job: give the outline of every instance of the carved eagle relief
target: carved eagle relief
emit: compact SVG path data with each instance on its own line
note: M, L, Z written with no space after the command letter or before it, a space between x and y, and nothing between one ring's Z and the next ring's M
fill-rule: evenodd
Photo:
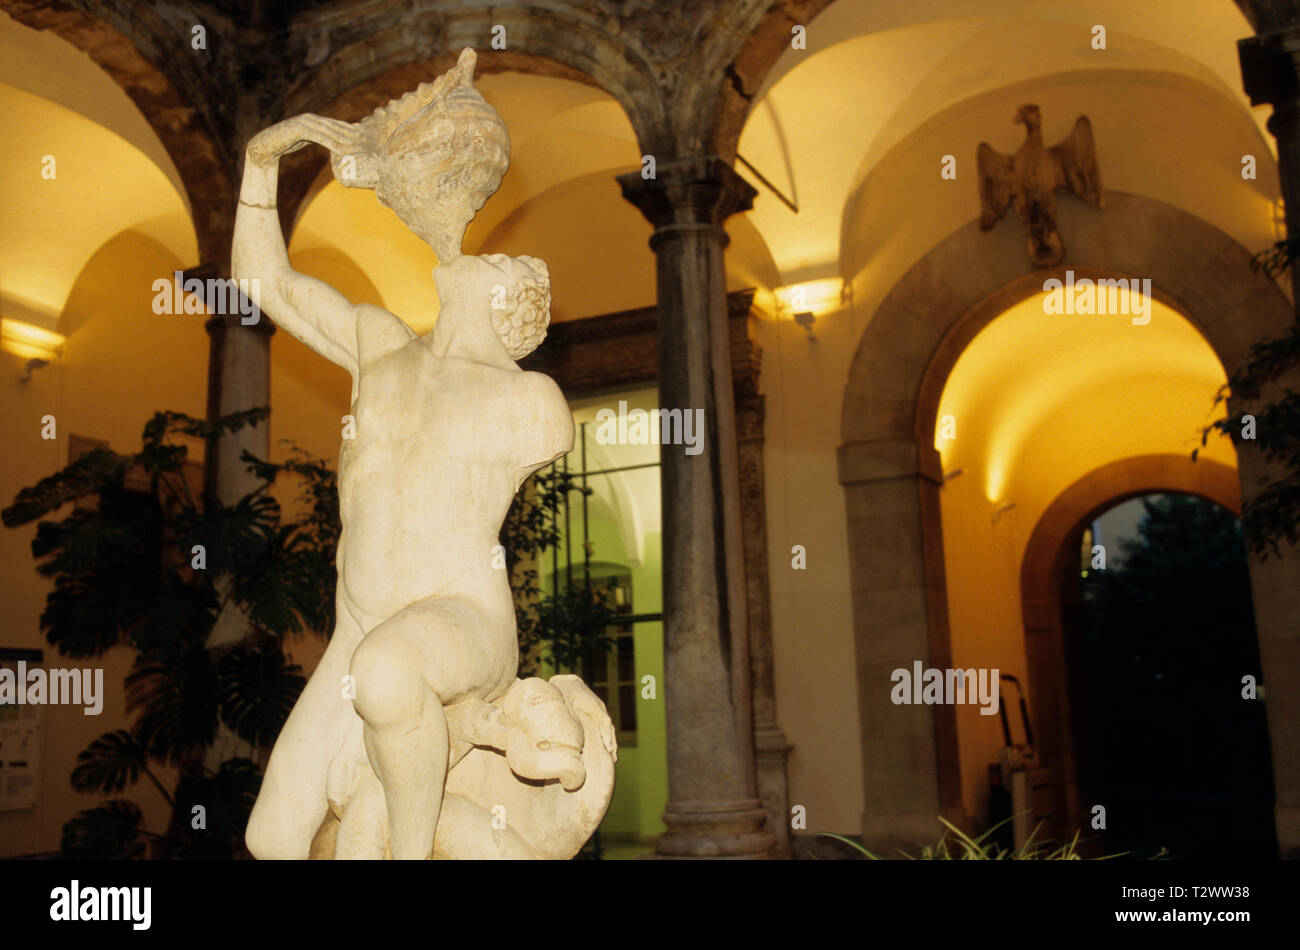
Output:
M1103 203L1102 186L1090 121L1085 115L1078 118L1069 136L1056 146L1045 148L1043 144L1039 106L1024 105L1013 120L1026 126L1027 139L1013 156L1004 156L982 141L977 150L981 204L980 229L987 232L1002 218L1009 204L1014 201L1017 214L1028 231L1027 245L1030 259L1039 267L1049 267L1060 263L1064 255L1064 247L1055 222L1055 191L1067 189L1099 209Z

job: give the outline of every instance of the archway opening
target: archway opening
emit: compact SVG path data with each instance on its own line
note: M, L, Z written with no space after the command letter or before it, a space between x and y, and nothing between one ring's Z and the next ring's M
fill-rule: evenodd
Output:
M1195 859L1268 859L1276 857L1272 771L1249 575L1240 522L1231 510L1211 500L1183 492L1151 493L1115 503L1075 528L1064 541L1059 592L1066 678L1079 801L1089 821L1092 849L1103 853Z
M1077 546L1084 518L1110 499L1163 488L1175 488L1211 473L1231 483L1237 460L1225 440L1212 441L1196 464L1190 458L1202 428L1218 415L1213 397L1225 379L1221 363L1198 329L1175 309L1139 288L1103 312L1063 313L1049 292L1031 292L979 327L954 330L967 340L945 381L933 418L933 445L941 464L941 531L950 638L950 662L931 665L989 672L1000 679L1001 705L1008 715L1012 740L988 704L954 705L959 797L969 824L978 831L995 825L996 778L1019 785L1019 809L1029 812L1017 835L1043 823L1040 835L1067 840L1078 827L1086 834L1090 803L1079 788L1072 738L1088 724L1061 707L1063 645L1046 650L1042 643L1064 644L1055 625L1038 620L1043 610L1059 609L1055 590L1048 591L1036 573L1026 582L1024 565L1054 564L1068 532ZM1067 516L1057 504L1077 483L1100 471L1100 495ZM1017 686L1026 699L1035 754L1025 758L1007 747L1027 744L1027 729L1019 722ZM1050 521L1055 546L1043 551L1040 528ZM1139 459L1153 459L1151 473Z

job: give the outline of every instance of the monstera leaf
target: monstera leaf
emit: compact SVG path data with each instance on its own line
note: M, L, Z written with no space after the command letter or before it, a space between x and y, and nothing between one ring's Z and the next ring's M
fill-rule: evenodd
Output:
M138 780L141 770L147 770L148 753L125 729L103 734L78 755L78 763L71 776L71 783L76 791L115 793Z
M143 711L134 731L139 742L153 755L174 763L198 754L214 741L217 730L217 671L209 651L200 643L187 649L154 661L140 660L126 681L129 708Z
M54 579L54 590L48 595L41 622L47 641L65 656L82 657L97 655L120 642L125 632L151 613L160 593L162 520L153 499L109 488L100 496L96 508L75 510L59 522L40 522L33 545L40 574Z
M142 614L130 631L129 641L146 660L164 660L205 643L216 618L219 604L217 596L211 586L188 581L172 571L156 586L150 608Z
M288 663L278 642L264 637L261 641L237 646L222 657L218 667L218 694L221 718L240 738L257 746L271 745L276 739L306 683L299 666Z
M35 485L20 490L12 505L0 513L0 517L7 528L25 524L57 510L67 503L101 492L108 486L121 485L132 459L103 448L96 448L84 454L60 471L41 480Z
M130 801L114 800L80 813L64 825L61 843L63 857L93 860L124 860L141 856L146 848L138 828L143 817L139 807Z
M219 859L232 857L242 850L242 836L262 782L262 773L254 762L243 758L232 758L222 763L215 775L182 777L175 792L176 813L186 830L175 857L191 859Z
M233 592L252 624L259 628L274 631L281 636L304 632L311 618L320 612L320 598L334 594L316 587L318 571L313 552L298 533L294 525L286 525L273 534L262 547L256 560L233 577Z
M205 571L210 575L246 571L261 557L266 546L276 535L280 521L280 508L274 498L261 492L241 497L234 505L224 505L217 499L207 499L203 508L189 508L175 515L172 522L178 548L187 562L194 545L203 545L206 563Z

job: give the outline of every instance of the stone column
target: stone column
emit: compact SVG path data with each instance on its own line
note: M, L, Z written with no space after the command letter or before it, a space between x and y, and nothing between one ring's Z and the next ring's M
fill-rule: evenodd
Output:
M244 325L241 313L211 315L204 325L210 337L207 414L209 420L241 411L270 405L270 340L276 328L266 316L256 311L257 323ZM209 439L205 448L205 494L229 506L257 487L260 481L248 471L240 455L246 450L263 459L269 458L269 420ZM252 626L242 611L225 610L220 613L207 639L208 648L229 648L246 638ZM223 724L219 724L218 733L205 755L205 765L211 770L233 755L260 758L261 753L239 739ZM186 273L186 277L212 278L229 277L228 266L204 265ZM220 575L213 581L223 600L229 577Z
M211 419L250 409L270 406L270 341L276 327L264 314L257 313L257 323L244 325L240 314L211 315L205 324L210 340L208 376L207 417ZM257 486L258 480L248 472L240 457L245 449L263 459L269 456L269 421L208 440L204 491L226 504L232 504ZM185 277L228 277L228 268L207 265L187 272Z
M236 315L212 315L205 324L210 337L207 418L213 419L241 411L270 406L270 340L276 328L263 314L256 324L243 325ZM263 459L269 458L269 419L259 424L208 438L206 448L204 492L225 505L232 505L257 487L261 482L248 471L240 456L247 451ZM244 639L250 629L246 619L232 611L222 611L208 639L209 647L227 646ZM216 578L218 589L223 589L223 578Z
M1250 573L1272 755L1275 793L1275 822L1280 852L1285 856L1300 856L1300 629L1295 621L1300 612L1300 550L1283 547L1283 558L1251 559ZM1238 42L1244 87L1253 104L1269 103L1275 108L1267 126L1277 140L1279 168L1288 237L1300 236L1300 28L1291 28ZM1287 474L1281 467L1267 463L1256 448L1238 445L1238 462L1244 502L1263 479ZM1300 309L1300 265L1291 269L1293 298ZM1234 400L1230 406L1231 415L1254 410ZM1265 402L1281 395L1276 386L1265 394ZM1282 381L1294 387L1300 372Z
M1277 141L1279 174L1288 236L1300 235L1300 29L1295 28L1239 41L1238 45L1244 88L1254 105L1269 104L1274 108L1266 125ZM1293 299L1300 304L1300 268L1292 268Z
M665 669L669 801L663 817L668 829L656 842L657 854L667 857L766 857L774 844L755 787L747 620L736 433L723 253L728 240L721 223L731 214L750 208L755 191L720 158L704 156L659 163L656 178L643 179L639 171L618 177L624 194L655 227L649 244L656 255L660 351L660 406L704 413L701 454L687 456L678 445L661 448Z

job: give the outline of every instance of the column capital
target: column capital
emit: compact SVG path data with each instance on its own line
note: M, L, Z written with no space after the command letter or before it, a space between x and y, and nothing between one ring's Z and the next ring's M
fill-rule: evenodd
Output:
M1238 50L1243 86L1253 105L1270 104L1277 108L1293 105L1300 96L1300 26L1238 40Z
M657 164L654 178L644 178L641 170L617 176L624 198L636 206L656 229L650 243L653 249L664 236L675 232L710 231L726 236L721 224L732 214L749 210L757 191L719 156L696 156Z
M1290 26L1238 41L1238 48L1243 86L1253 105L1270 104L1274 107L1266 126L1277 141L1278 166L1288 239L1293 242L1300 234L1300 27ZM1293 296L1300 307L1300 269L1292 268Z

